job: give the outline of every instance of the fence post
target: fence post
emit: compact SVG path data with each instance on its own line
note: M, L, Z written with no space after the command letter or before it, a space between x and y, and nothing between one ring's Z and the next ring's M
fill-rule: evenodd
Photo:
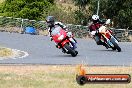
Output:
M125 35L127 38L128 34L128 29L126 29L125 31Z

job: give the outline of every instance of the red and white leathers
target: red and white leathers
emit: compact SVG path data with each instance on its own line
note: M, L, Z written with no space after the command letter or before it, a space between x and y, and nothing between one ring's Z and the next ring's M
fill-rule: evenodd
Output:
M105 23L98 20L97 21L92 23L89 27L91 35L93 36L97 44L97 45L101 45L104 44L100 41L101 35L99 32L98 34L98 30L102 25L103 24Z
M91 33L94 37L95 34L102 25L102 23L98 22L96 23L92 23L89 27Z

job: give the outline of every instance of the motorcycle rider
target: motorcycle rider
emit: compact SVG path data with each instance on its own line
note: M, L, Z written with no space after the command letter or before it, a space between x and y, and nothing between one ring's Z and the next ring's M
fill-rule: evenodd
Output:
M98 45L102 45L106 47L107 48L108 48L106 44L100 40L101 36L101 33L100 35L98 29L106 22L103 22L100 20L98 15L93 15L92 18L92 22L93 22L89 27L91 33L95 40L97 44Z
M46 18L46 22L49 28L48 29L49 35L52 42L52 34L51 36L52 31L56 28L54 27L58 27L58 26L65 30L68 36L71 43L73 47L73 49L77 48L76 45L77 41L72 37L72 33L70 31L69 33L67 28L63 23L55 21L55 20L54 16L47 16ZM58 48L57 44L56 47Z

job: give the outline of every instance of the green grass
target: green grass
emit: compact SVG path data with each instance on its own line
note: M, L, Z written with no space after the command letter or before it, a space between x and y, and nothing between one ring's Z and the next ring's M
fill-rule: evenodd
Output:
M132 83L126 84L86 84L83 86L81 86L77 84L75 79L76 71L74 66L0 66L0 88L130 88L132 87ZM88 74L93 73L105 73L103 74L110 73L119 73L117 74L123 73L132 75L132 67L85 67L86 71Z
M12 55L13 54L12 50L8 48L0 47L0 57L8 57Z

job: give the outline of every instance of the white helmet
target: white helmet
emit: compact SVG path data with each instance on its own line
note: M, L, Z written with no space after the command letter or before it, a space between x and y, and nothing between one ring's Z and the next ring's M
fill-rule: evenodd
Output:
M92 18L92 20L98 20L99 18L99 16L97 15L93 15Z

